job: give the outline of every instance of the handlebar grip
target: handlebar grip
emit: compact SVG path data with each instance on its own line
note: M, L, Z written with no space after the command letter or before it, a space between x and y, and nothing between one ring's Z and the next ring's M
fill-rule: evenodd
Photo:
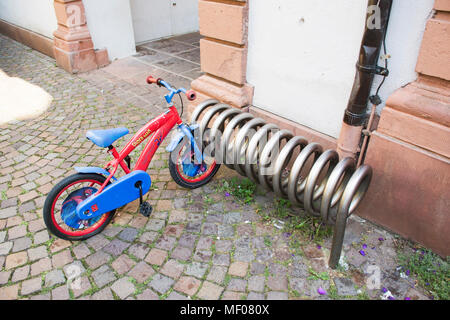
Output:
M153 83L157 84L158 83L158 79L153 78L151 75L149 76L148 76L146 81L147 81L148 84L153 84Z
M186 92L187 99L190 101L194 101L195 100L197 96L195 91L194 90L190 90Z

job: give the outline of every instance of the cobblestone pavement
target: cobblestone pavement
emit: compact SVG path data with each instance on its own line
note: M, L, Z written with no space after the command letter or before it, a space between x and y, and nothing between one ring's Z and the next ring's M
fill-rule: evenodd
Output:
M77 76L69 74L55 66L54 60L0 35L0 68L11 76L18 76L47 90L55 98L50 109L37 119L0 126L0 299L268 299L380 299L381 290L368 290L367 285L370 274L366 267L374 263L380 268L381 286L389 289L397 300L407 297L426 299L421 289L413 287L414 279L401 278L397 268L395 244L399 239L359 219L352 219L347 231L345 243L346 264L337 271L328 270L326 263L331 241L328 235L323 241L311 241L284 228L290 219L277 216L277 206L271 193L256 192L252 203L245 204L219 190L224 181L222 177L234 174L222 168L214 182L200 189L189 191L178 187L171 179L167 165L168 154L161 147L148 171L154 182L154 189L146 196L155 209L149 219L137 214L137 202L132 203L119 210L112 223L100 234L83 242L70 242L52 237L46 230L42 218L42 208L46 195L57 181L73 173L72 166L102 166L109 158L105 151L85 139L87 129L126 126L133 132L151 118L162 112L162 89L144 84L148 74L167 79L175 85L189 87L190 80L200 74L198 52L198 34L142 45L136 56L118 61L103 69ZM368 245L365 256L358 253L364 243ZM118 141L122 146L131 134ZM82 275L70 282L78 270ZM290 213L297 214L301 211L288 209ZM319 294L321 287L327 294Z

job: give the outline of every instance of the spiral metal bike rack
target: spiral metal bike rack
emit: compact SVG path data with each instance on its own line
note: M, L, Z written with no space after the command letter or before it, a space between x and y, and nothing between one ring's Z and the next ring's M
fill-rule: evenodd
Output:
M321 217L324 223L334 224L334 231L329 262L329 266L334 269L338 266L342 249L347 220L362 200L369 186L372 175L371 166L363 165L357 168L355 159L349 157L339 161L338 153L333 150L325 150L317 143L309 143L304 137L296 136L288 130L282 130L276 125L266 123L263 119L255 117L251 114L211 99L203 102L196 107L191 117L191 123L199 124L199 133L204 145L214 143L214 157L225 159L224 164L233 169L281 197L289 199L293 204L301 207L314 216ZM297 157L293 160L296 149L299 153ZM271 171L266 170L270 167Z

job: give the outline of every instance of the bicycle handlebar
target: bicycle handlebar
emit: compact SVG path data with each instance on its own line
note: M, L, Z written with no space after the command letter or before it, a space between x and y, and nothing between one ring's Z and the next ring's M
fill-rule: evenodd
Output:
M196 98L196 93L194 90L190 90L186 91L186 89L182 88L176 89L172 88L169 84L162 79L160 78L155 79L151 75L147 77L147 83L150 84L156 84L159 86L163 86L168 90L170 91L170 95L165 97L167 98L165 99L169 102L170 102L174 94L178 94L179 92L183 92L186 96L189 101L194 101Z

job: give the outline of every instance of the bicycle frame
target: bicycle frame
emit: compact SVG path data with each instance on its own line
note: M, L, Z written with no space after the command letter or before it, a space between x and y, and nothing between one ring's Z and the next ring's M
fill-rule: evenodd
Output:
M103 190L110 180L115 174L119 166L123 169L126 174L136 170L146 171L155 153L162 142L175 125L182 125L182 121L174 104L172 104L166 112L151 120L138 131L130 140L123 149L119 153L112 145L108 150L115 159L109 162L108 162L104 168L110 173L106 180L98 191L97 194L103 191ZM128 168L125 158L138 146L148 138L150 138L139 157L133 169Z

